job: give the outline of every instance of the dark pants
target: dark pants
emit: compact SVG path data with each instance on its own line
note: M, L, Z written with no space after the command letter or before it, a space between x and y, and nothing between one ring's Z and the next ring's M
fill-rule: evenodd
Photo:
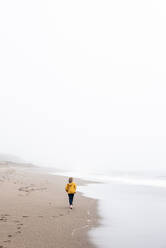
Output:
M74 194L68 194L69 200L69 204L72 205L74 196Z

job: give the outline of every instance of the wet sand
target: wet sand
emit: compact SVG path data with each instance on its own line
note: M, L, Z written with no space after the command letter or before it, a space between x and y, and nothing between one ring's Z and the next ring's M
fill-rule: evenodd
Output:
M74 207L71 211L68 206L68 200L66 192L64 190L67 178L59 176L51 175L41 172L43 171L33 169L33 167L29 168L12 164L1 164L0 165L0 248L47 248L77 248L82 247L91 248L95 248L91 242L88 235L88 230L96 226L98 222L97 210L97 201L94 199L84 197L78 192L76 193L74 201ZM75 181L79 185L84 184L80 179Z

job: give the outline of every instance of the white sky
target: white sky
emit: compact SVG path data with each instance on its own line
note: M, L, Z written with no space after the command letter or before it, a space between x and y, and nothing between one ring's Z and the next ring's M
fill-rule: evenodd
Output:
M17 0L1 0L0 6L0 152L14 154L29 160L45 164L51 164L57 167L88 168L109 168L136 169L141 168L150 169L165 168L166 164L166 47L166 4L165 0L114 1L97 1L91 0L79 1L31 0L27 1Z

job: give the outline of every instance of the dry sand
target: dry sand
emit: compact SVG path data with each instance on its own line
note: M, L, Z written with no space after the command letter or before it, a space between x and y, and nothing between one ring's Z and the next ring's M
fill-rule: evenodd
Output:
M25 168L12 164L1 164L0 165L0 248L80 248L94 248L94 246L88 238L88 230L97 225L98 219L96 212L97 203L96 200L84 197L80 193L76 193L74 201L74 206L73 210L69 210L67 195L64 190L66 179L65 177L50 175L39 170L33 170L33 168ZM79 184L83 183L79 180L75 181Z

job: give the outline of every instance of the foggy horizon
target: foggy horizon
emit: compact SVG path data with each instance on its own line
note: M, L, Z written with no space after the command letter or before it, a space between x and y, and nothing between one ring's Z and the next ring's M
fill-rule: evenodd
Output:
M26 161L30 161L38 164L55 166L57 168L81 169L146 170L164 170L166 163L166 119L165 115L166 105L166 76L165 72L166 64L166 35L164 31L166 22L165 9L166 5L164 1L148 0L136 2L130 1L83 1L43 1L31 0L27 2L6 0L0 3L0 64L1 68L0 79L1 88L0 93L0 154L7 154L17 156Z

